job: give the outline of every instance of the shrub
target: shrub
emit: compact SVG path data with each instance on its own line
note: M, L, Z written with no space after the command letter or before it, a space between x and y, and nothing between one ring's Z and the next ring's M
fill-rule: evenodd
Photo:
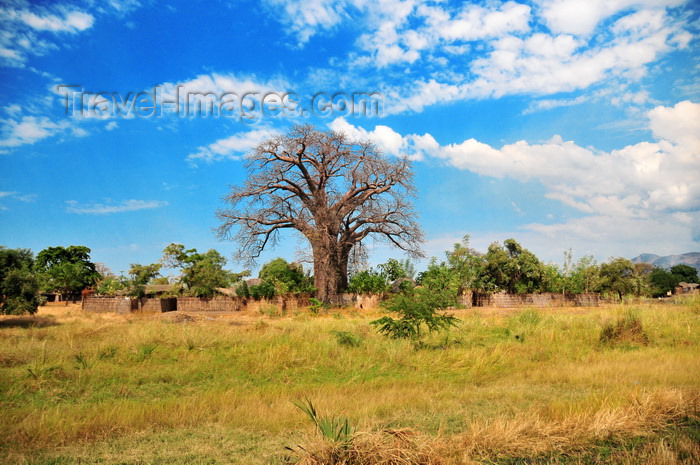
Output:
M256 300L260 300L261 298L265 298L269 299L275 296L275 289L274 285L267 281L263 281L260 285L254 285L249 287L250 296Z
M377 294L385 292L387 289L387 283L386 278L382 273L376 272L370 269L355 274L351 277L348 288L348 292L359 294Z
M619 318L614 322L610 322L604 325L601 331L599 342L604 345L637 344L647 345L650 342L648 336L644 330L641 320L634 314L629 312L624 316Z
M426 289L421 289L412 292L397 294L387 302L386 307L388 311L399 315L398 320L388 316L370 322L371 325L378 327L378 331L392 338L397 339L403 338L418 339L423 335L423 327L430 332L444 330L456 325L457 320L454 316L437 312L448 308L453 296L448 292L436 292Z
M335 336L338 343L340 345L348 347L360 347L362 340L361 336L358 335L351 332L341 331L332 331L332 334Z
M309 310L313 313L311 314L317 315L322 308L324 308L324 303L319 300L315 298L310 298L310 301L311 305L309 306Z
M240 297L245 298L249 298L250 296L250 291L248 286L246 282L244 281L237 286L235 291L237 296Z

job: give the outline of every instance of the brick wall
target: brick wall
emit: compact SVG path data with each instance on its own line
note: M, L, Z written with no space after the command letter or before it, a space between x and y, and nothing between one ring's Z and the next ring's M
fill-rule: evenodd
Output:
M89 296L82 300L82 310L97 313L112 313L127 314L137 310L138 308L138 303L136 300L126 297Z

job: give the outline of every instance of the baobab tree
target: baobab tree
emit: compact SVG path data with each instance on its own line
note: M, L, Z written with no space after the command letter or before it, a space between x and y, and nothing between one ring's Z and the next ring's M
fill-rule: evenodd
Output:
M247 181L241 186L232 186L229 194L223 198L227 206L216 213L222 224L217 228L218 237L235 241L240 247L235 257L238 261L253 262L267 246L273 246L279 242L282 230L296 230L308 240L313 253L314 279L318 299L334 305L339 302L339 294L347 287L349 258L352 250L368 238L383 240L415 257L422 256L419 246L423 241L423 235L417 222L411 199L415 193L412 178L411 162L407 159L386 156L370 141L355 141L342 133L321 131L310 125L295 126L286 134L272 137L258 145L246 158Z

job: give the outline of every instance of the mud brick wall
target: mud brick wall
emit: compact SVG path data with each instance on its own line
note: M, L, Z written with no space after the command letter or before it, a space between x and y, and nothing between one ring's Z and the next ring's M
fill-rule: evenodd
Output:
M138 308L138 302L130 298L121 297L89 296L82 300L82 310L97 313L112 313L127 314L137 310Z
M499 308L515 308L529 306L541 308L568 306L598 306L600 301L600 295L593 293L570 295L564 295L557 293L527 294L509 294L503 292L494 294L474 293L471 300L473 306L477 307L486 306L491 306Z
M177 297L177 310L184 312L231 312L243 310L246 300L238 297L220 296L210 298L190 297Z
M144 313L160 313L174 311L178 310L177 303L177 298L172 297L170 298L142 298L137 301L138 306L137 311Z

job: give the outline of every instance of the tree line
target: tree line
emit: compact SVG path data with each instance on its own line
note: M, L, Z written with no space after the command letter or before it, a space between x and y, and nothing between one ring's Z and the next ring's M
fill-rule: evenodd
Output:
M374 268L358 263L349 269L348 292L362 294L399 294L417 286L442 297L450 305L455 304L459 296L471 291L487 293L504 292L516 294L531 293L553 293L572 294L597 292L621 299L625 296L650 297L666 297L680 282L699 283L697 269L686 265L677 265L668 270L618 257L600 264L590 255L574 261L570 250L564 252L563 264L544 263L533 253L513 239L492 243L484 253L469 247L469 235L465 237L445 253L443 261L433 257L425 270L418 272L413 260L392 258ZM89 248L85 246L49 247L34 255L30 249L10 249L0 246L0 313L11 314L34 313L42 302L41 293L59 293L70 298L89 288L102 295L121 295L139 297L146 295L146 286L156 284L172 286L165 294L210 297L218 293L220 288L233 288L237 296L256 299L293 294L317 295L313 275L297 263L278 258L265 263L259 270L257 283L249 285L244 279L252 274L248 271L234 272L226 269L227 259L213 248L204 253L173 242L164 249L162 258L156 263L146 264L132 263L126 275L117 276L104 266L91 261ZM176 275L168 277L162 274L167 270L173 270Z
M443 289L456 296L468 290L519 293L546 292L575 293L597 291L622 296L628 294L657 296L664 295L680 281L697 282L697 271L684 264L665 271L617 257L599 265L590 256L573 263L570 252L566 253L563 268L544 263L513 239L492 244L484 254L469 249L468 238L448 252L444 260L431 259L429 268L416 276L410 260L391 260L374 270L364 270L361 264L367 261L365 242L371 239L388 243L414 259L424 257L421 247L424 237L411 201L416 194L410 160L405 157L388 157L370 140L356 140L336 131L321 131L310 125L295 125L285 134L273 136L262 142L245 157L247 176L243 185L233 187L224 198L225 207L216 211L220 224L216 231L219 239L230 239L237 243L236 261L252 265L265 249L279 242L283 230L295 231L308 242L313 258L313 274L305 274L298 264L276 261L262 266L259 284L237 286L241 296L262 297L291 292L313 292L324 305L341 305L343 292L383 292L401 278L404 287L414 277L419 285ZM107 270L99 270L89 259L90 249L83 246L51 247L40 252L35 259L27 249L2 249L2 312L29 311L36 308L34 298L38 289L72 293L93 285L102 293L123 293L140 296L148 283L169 283L160 271L168 268L179 269L178 283L187 294L207 296L242 279L247 272L233 273L224 269L227 260L214 249L202 253L179 244L172 244L165 248L161 262L148 265L132 264L127 276L116 276Z

